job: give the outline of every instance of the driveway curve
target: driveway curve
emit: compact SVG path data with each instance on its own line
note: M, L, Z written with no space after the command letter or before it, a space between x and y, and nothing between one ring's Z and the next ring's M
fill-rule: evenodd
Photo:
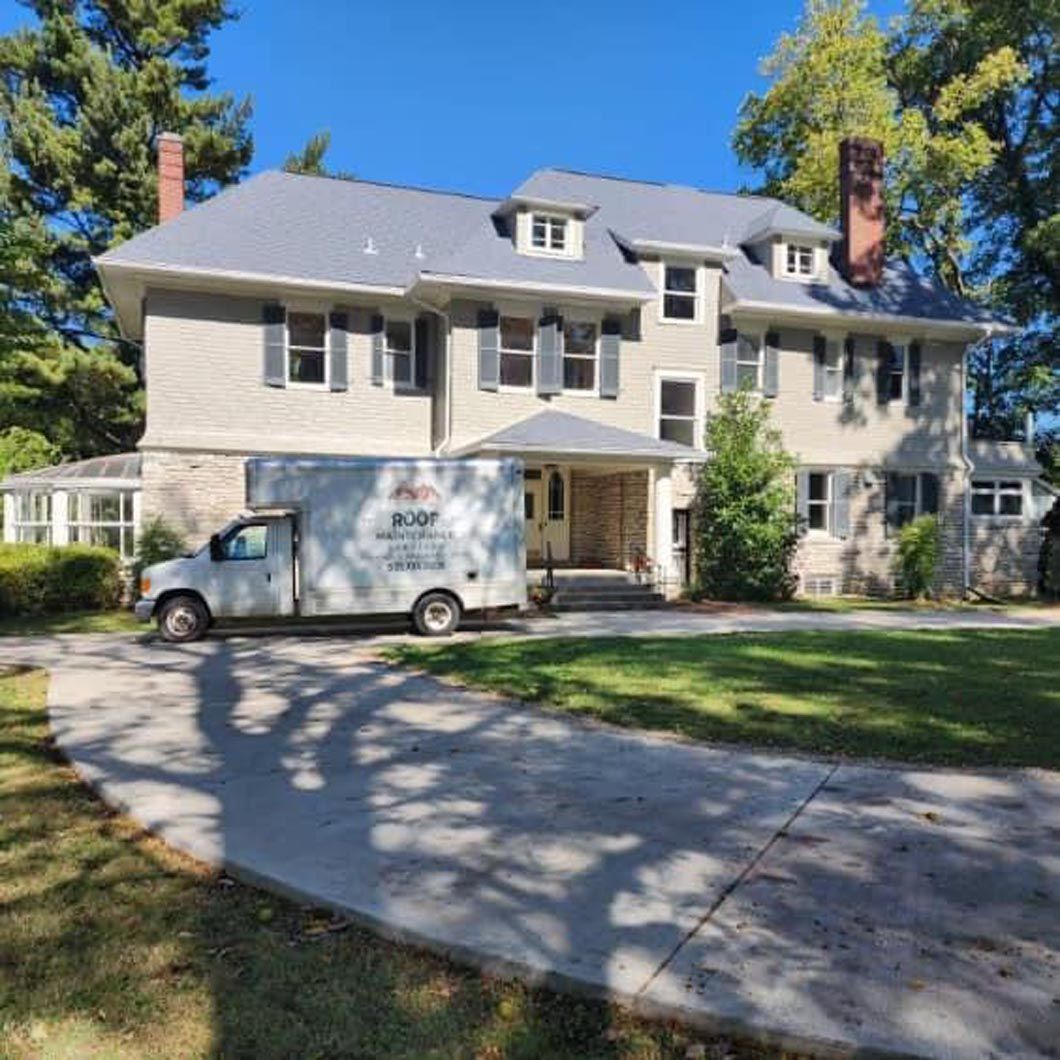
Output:
M154 641L85 636L0 645L0 658L34 662L50 669L49 710L58 745L103 797L188 854L306 901L338 908L393 936L422 943L491 969L616 998L650 1014L674 1016L714 1029L743 1031L791 1048L846 1052L850 1047L929 1056L1057 1057L1060 1032L1060 776L1032 771L993 774L883 769L698 746L590 725L459 690L381 663L368 643L350 638L233 638L177 648Z

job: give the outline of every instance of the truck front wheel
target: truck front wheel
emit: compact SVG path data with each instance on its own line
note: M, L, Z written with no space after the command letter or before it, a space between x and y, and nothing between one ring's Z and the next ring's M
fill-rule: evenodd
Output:
M417 603L413 612L413 618L417 631L423 636L445 636L454 632L459 624L461 612L460 605L452 596L442 592L432 592L424 595Z
M158 616L158 627L161 637L169 643L185 643L200 639L205 633L209 625L209 615L202 601L191 595L176 595L165 600L159 609Z

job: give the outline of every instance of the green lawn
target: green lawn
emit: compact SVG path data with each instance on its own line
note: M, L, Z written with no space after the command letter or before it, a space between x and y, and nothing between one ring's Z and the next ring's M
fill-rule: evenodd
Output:
M412 645L392 648L389 657L479 687L621 725L676 733L699 740L749 744L824 754L978 766L1027 765L1060 768L1060 628L1024 631L805 632L749 635L511 641L489 640L454 642L440 647Z
M138 621L130 610L122 609L102 612L77 612L66 614L11 617L0 618L0 636L21 636L69 633L105 633L144 632L150 627Z
M618 1008L484 977L418 950L393 944L327 915L221 878L171 851L98 803L48 748L43 702L46 679L41 673L0 674L0 1055L6 1057L315 1057L319 1056L509 1058L681 1058L697 1037L672 1027L639 1022ZM760 1055L738 1049L738 1057Z

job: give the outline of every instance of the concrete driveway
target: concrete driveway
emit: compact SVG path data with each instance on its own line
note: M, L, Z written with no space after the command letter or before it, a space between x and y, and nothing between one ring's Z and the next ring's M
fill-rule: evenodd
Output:
M725 751L595 727L453 689L380 663L355 639L232 638L181 648L103 636L0 644L0 659L34 661L53 671L48 703L59 745L103 794L181 850L307 900L339 907L390 933L493 967L617 997L651 1014L677 1015L708 1027L752 1031L793 1048L865 1048L938 1057L1060 1057L1060 775L1029 771L996 775L841 766L816 760Z

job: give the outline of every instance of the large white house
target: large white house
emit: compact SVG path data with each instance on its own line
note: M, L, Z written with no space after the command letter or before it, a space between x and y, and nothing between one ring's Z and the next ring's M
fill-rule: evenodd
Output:
M672 586L685 577L694 468L703 458L703 425L718 395L746 385L762 396L800 464L797 500L808 527L797 561L805 592L888 591L896 528L920 512L939 512L943 528L945 586L1011 592L1032 589L1039 540L1040 470L1024 444L970 444L964 419L965 349L1000 326L985 314L883 257L882 156L873 141L847 141L841 150L843 232L835 230L776 200L551 169L536 171L504 200L377 183L266 172L184 211L180 140L162 138L161 224L101 256L96 263L124 334L144 344L148 418L139 449L143 514L160 514L199 541L244 506L244 459L251 454L519 455L526 462L526 531L530 559L619 569L645 563Z

